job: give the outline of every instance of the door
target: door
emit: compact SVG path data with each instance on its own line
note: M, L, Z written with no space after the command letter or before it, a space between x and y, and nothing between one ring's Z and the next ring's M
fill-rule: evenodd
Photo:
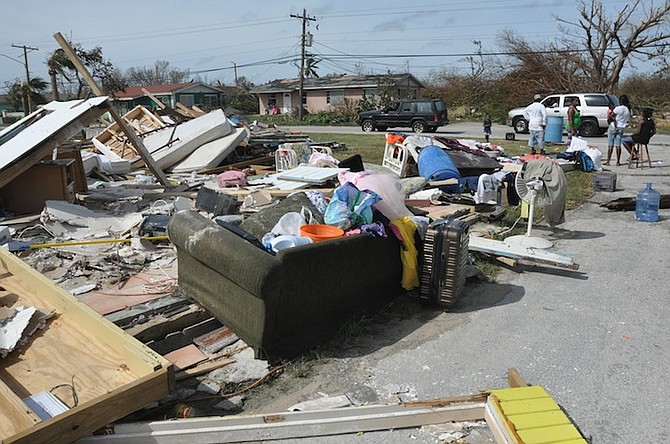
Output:
M284 93L283 95L282 108L282 114L290 113L292 109L292 97L291 93Z

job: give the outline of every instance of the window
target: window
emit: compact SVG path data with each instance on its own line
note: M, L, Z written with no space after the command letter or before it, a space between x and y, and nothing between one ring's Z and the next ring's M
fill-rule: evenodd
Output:
M574 96L565 96L564 101L564 107L570 107L573 99L577 99L577 106L580 106L581 104L578 97Z
M417 113L433 113L432 104L432 102L418 102L416 103L417 109Z
M402 105L401 112L410 112L412 111L413 103L411 102L403 102Z
M363 98L370 99L376 99L379 93L378 89L364 89L363 92Z
M216 94L205 94L203 98L203 104L204 106L213 108L219 106L218 99L218 95Z
M156 96L157 99L164 104L169 107L172 107L170 96Z
M302 100L302 105L307 105L307 92L305 91L303 91Z
M179 102L185 106L188 107L192 107L194 104L194 96L191 94L181 94L179 98Z
M545 99L542 103L545 107L550 108L554 108L559 106L559 96L552 96L545 98Z
M332 105L338 105L343 103L344 101L344 90L330 90L326 91L326 103Z
M609 101L606 95L586 95L585 98L586 105L591 106L597 106L606 107L609 105Z

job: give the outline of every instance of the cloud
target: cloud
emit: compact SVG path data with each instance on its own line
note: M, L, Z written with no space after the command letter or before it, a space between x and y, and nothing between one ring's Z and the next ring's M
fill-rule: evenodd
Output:
M394 31L404 31L410 23L422 20L426 17L430 17L432 14L427 11L421 11L410 14L406 14L402 15L395 19L385 21L378 24L373 27L370 31L376 32L393 30Z

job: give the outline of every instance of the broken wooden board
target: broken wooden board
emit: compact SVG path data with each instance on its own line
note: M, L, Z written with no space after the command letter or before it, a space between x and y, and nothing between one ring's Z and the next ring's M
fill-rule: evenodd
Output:
M469 250L474 251L491 254L495 256L502 256L514 259L527 261L543 265L574 270L579 270L579 265L575 263L572 257L565 254L534 248L527 248L520 246L515 246L509 245L504 242L477 236L470 236Z
M92 139L92 141L97 150L111 158L119 158L131 161L137 160L140 156L125 135L119 124L115 122L107 127L102 132ZM144 107L139 105L120 117L141 137L145 137L144 136L167 126L164 122Z
M197 345L191 344L168 353L163 357L173 363L175 368L175 372L189 368L207 359L206 355L200 351Z
M102 317L44 276L4 249L0 249L0 293L5 303L13 299L13 305L35 306L44 310L55 310L55 316L22 347L15 350L0 363L0 403L3 413L0 417L0 438L3 443L70 443L167 395L174 384L173 369L171 363ZM63 384L72 384L79 402L73 403L72 389L62 388L53 391L71 408L65 412L45 420L40 420L23 402L24 398L44 391L48 392Z
M615 211L631 211L635 210L636 202L636 197L623 197L602 204L599 206ZM659 208L662 209L670 208L670 194L662 194L660 197Z
M485 396L476 396L422 402L385 405L371 405L312 411L281 412L276 414L223 417L191 418L184 420L158 421L143 423L115 424L113 434L102 436L94 436L83 439L80 443L94 443L98 442L132 444L164 443L185 442L211 443L230 442L252 442L263 441L270 437L275 440L356 433L379 430L404 428L455 421L471 421L484 419Z

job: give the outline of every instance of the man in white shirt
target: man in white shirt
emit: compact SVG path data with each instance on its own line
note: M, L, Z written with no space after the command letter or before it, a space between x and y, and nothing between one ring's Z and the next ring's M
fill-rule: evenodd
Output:
M616 149L617 161L617 166L621 165L620 161L622 140L624 130L631 116L629 99L628 99L627 95L620 95L619 100L620 104L613 109L614 119L614 128L613 145Z
M544 147L545 145L544 136L544 132L547 121L547 114L545 106L540 103L542 97L539 93L534 96L534 102L525 108L523 115L528 122L529 136L528 146L531 148L531 154L536 154L535 146L539 146L542 155L546 154Z

